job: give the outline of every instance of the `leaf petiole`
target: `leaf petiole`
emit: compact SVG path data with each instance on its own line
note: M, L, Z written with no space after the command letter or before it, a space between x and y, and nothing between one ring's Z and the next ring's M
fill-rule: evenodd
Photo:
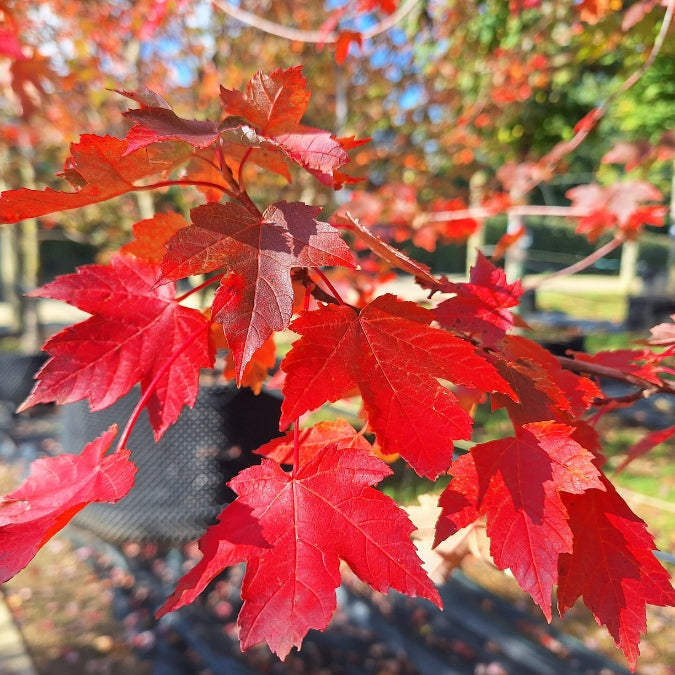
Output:
M163 365L158 370L141 396L130 416L114 451L116 453L124 449L141 412L150 397L155 390L160 379L167 372L178 357L209 328L210 324L206 323L191 335L174 351Z

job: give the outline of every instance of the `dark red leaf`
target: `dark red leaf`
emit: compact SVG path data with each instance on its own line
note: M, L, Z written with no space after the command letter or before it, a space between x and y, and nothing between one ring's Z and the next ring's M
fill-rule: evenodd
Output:
M244 368L254 353L274 331L284 330L292 317L293 293L290 274L292 267L316 267L327 265L355 266L351 253L336 229L326 223L316 220L321 209L296 202L292 203L280 202L269 207L261 217L254 216L242 206L232 203L213 203L198 207L191 212L193 225L177 233L168 243L168 252L162 267L164 279L172 280L225 267L229 270L217 291L213 306L213 319L223 325L235 363L238 381L243 377Z

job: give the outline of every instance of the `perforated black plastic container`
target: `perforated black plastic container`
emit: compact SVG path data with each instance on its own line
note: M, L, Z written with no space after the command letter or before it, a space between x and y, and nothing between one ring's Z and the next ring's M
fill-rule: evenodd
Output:
M0 352L0 400L10 402L16 407L27 397L35 383L34 376L49 356L43 352L32 354L24 354L12 352Z
M130 493L117 504L97 503L88 506L76 516L74 522L113 544L127 541L154 542L174 545L197 539L233 496L224 484L244 467L260 462L250 451L278 434L280 399L265 393L255 396L248 390L225 386L202 387L194 408L184 410L178 422L167 430L159 443L155 443L147 415L143 412L127 443L137 468L136 482ZM140 397L136 389L111 407L96 413L89 412L87 403L83 401L63 407L62 443L65 451L77 453L115 422L122 428Z

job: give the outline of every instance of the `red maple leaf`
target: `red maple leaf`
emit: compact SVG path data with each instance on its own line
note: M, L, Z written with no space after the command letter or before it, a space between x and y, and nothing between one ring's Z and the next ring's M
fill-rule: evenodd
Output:
M112 404L138 383L145 389L178 349L183 349L156 384L147 404L148 413L157 439L176 420L184 405L193 406L198 392L199 369L213 366L213 356L208 349L207 320L198 310L181 306L175 301L173 284L158 285L160 275L158 265L139 259L119 254L113 257L110 265L91 265L80 267L76 273L64 275L30 294L65 301L94 316L62 331L48 340L43 348L52 356L36 375L37 383L20 410L45 402L69 403L88 398L92 410L100 410Z
M588 215L579 218L577 233L585 234L591 243L608 230L616 226L626 237L633 238L644 223L659 226L663 224L667 210L665 206L643 205L643 201L657 201L663 199L660 191L650 183L635 180L618 183L605 187L595 184L581 185L567 191L566 195L571 201L571 207L577 209L587 209Z
M338 138L326 131L302 125L301 120L306 111L310 95L299 66L285 70L278 70L268 74L258 71L249 81L245 93L221 88L221 102L226 115L242 118L254 127L257 133L278 148L284 155L316 177L321 183L336 189L353 180L337 170L349 161L347 150L366 141L357 141L345 138ZM256 161L256 150L252 148L247 155L252 161Z
M636 350L628 349L599 351L592 355L581 352L575 352L574 357L576 361L595 364L622 372L641 379L656 385L660 385L662 381L658 370L660 355L652 353L649 349Z
M494 266L480 251L476 263L471 269L469 283L448 283L444 290L456 293L454 297L444 301L434 311L435 318L444 327L464 333L471 337L478 336L486 347L495 346L514 325L514 317L509 308L517 306L523 291L519 280L511 284L507 283L506 276L503 270Z
M162 268L164 279L173 280L226 267L228 271L216 293L213 305L213 319L222 324L235 361L238 383L242 378L244 369L253 354L274 331L285 330L291 318L294 295L289 271L294 267L316 267L327 265L355 266L351 253L335 228L316 219L321 209L300 203L280 202L271 206L260 216L255 216L242 206L234 203L209 203L191 210L193 225L180 231L170 240Z
M505 406L514 425L521 426L530 422L543 421L552 419L567 424L573 424L577 417L589 409L595 398L601 396L602 392L592 380L563 369L555 356L538 344L523 336L507 335L500 345L499 358L494 362L497 369L517 394L517 400L498 393L493 393L492 402L494 408Z
M24 188L2 192L0 199L0 222L9 223L101 202L126 193L135 189L135 182L142 178L164 172L172 167L180 158L179 154L169 153L152 153L147 150L141 150L125 155L127 147L126 141L107 136L101 137L89 134L81 136L79 143L71 144L71 153L65 163L64 176L77 190L73 192L57 191L50 188L36 190Z
M133 485L136 468L129 458L129 450L121 450L104 457L117 431L114 424L110 429L85 447L80 455L68 454L36 460L31 466L30 475L20 487L0 499L0 583L4 583L27 565L43 545L90 502L116 502L127 494Z
M474 446L468 454L459 458L450 469L453 479L438 503L443 509L438 521L435 546L485 513L487 520L487 533L490 538L490 552L499 569L510 568L521 587L532 596L550 622L551 618L551 594L558 577L558 561L560 554L572 552L572 531L562 497L563 493L579 494L592 488L602 489L598 469L593 465L594 455L573 439L574 428L550 422L539 422L526 425L516 431L516 437L500 439Z
M293 646L299 647L309 628L325 629L336 608L335 590L340 583L339 563L342 559L365 582L382 593L392 588L412 596L424 597L441 606L439 594L423 570L410 537L414 527L405 513L388 497L370 487L392 472L382 461L358 449L341 449L333 444L324 448L293 475L283 472L277 464L269 460L244 471L229 483L239 497L220 514L218 525L210 527L198 544L204 555L198 564L182 578L176 590L158 612L158 617L191 602L224 567L247 561L242 588L243 605L238 618L241 645L244 650L263 641L283 660Z
M321 450L329 444L335 444L342 448L357 448L369 453L372 449L371 443L355 430L353 426L344 419L336 418L335 420L322 422L299 432L299 464L304 464ZM294 446L294 431L290 431L284 437L273 439L253 452L281 464L293 464Z
M218 136L218 123L208 120L186 120L177 116L167 101L157 94L149 90L131 92L116 90L120 94L135 101L141 105L140 109L127 111L122 114L135 123L127 134L128 148L127 146L126 155L154 143L169 140L178 140L186 142L196 148L205 148L212 144Z
M392 295L384 295L374 300L358 313L349 306L331 306L305 313L293 322L290 328L301 335L283 361L281 367L286 373L280 427L284 428L304 413L330 401L335 401L347 395L357 385L359 389L372 427L384 454L398 453L420 474L433 479L448 468L452 460L453 440L470 438L472 421L451 391L438 382L438 378L488 391L498 390L511 395L511 389L491 365L475 352L473 345L429 324L433 317L431 312L412 303L399 301Z
M664 606L675 604L675 591L672 586L670 574L660 564L654 555L655 543L644 522L633 513L608 480L602 476L602 488L589 490L579 495L563 495L563 501L573 533L573 550L561 555L559 566L558 605L561 617L581 596L600 625L606 625L616 644L624 653L633 671L639 652L640 635L646 633L646 604Z

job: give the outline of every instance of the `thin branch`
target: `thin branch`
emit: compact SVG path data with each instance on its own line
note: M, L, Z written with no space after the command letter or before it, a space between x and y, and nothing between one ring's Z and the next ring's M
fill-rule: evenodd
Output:
M233 192L224 186L219 184L207 181L181 180L168 180L146 185L133 186L134 191L148 190L159 189L157 188L176 186L190 186L210 188L219 190L231 197L231 198L236 199L237 195Z
M606 378L630 384L636 387L642 391L641 397L647 397L657 392L662 393L675 394L675 388L668 382L663 382L656 384L639 377L615 368L585 361L579 361L569 357L557 356L556 359L563 368L582 375L592 375Z
M583 208L560 206L534 205L509 206L502 212L522 216L548 216L571 217L583 217L589 215L592 211ZM501 212L496 212L492 209L481 207L473 207L464 209L421 214L415 218L414 225L432 222L445 222L466 219L466 218L483 219L494 216Z
M587 268L623 244L625 240L621 237L616 237L611 240L581 260L569 266L554 272L530 284L525 284L525 290L535 290L543 284L554 278L575 274Z
M267 33L292 41L319 44L333 44L337 42L339 35L339 31L304 30L282 25L264 18L233 5L225 0L213 0L213 5L226 14L245 24ZM422 0L406 0L396 11L370 28L361 32L362 38L367 39L372 38L387 31L408 15Z

